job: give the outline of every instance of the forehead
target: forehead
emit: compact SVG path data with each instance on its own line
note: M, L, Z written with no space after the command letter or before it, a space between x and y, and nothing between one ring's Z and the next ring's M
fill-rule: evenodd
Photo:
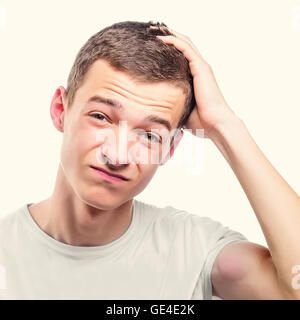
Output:
M80 86L76 95L82 104L83 103L87 102L90 97L99 93L106 93L106 97L112 97L119 100L124 105L129 104L133 106L144 106L146 110L156 111L171 116L171 121L178 121L183 111L186 97L182 88L176 86L171 83L166 82L150 83L138 83L131 77L127 73L117 70L110 66L108 62L102 59L99 59L92 64L84 78L82 85Z

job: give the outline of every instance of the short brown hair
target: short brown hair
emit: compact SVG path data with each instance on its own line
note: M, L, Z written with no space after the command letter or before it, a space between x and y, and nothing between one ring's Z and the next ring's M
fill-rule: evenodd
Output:
M177 128L181 128L186 122L191 112L195 106L195 102L193 86L193 79L191 75L188 61L183 54L173 46L163 43L155 37L158 35L173 35L170 31L161 27L168 27L163 23L127 21L113 24L92 35L81 48L76 57L68 78L66 93L67 100L67 104L70 108L74 100L76 92L82 83L83 79L89 68L96 60L103 59L109 63L112 67L119 71L124 71L138 83L152 83L162 81L167 81L174 85L183 89L186 96L185 106L184 111L178 123ZM150 26L158 26L159 28L151 29Z

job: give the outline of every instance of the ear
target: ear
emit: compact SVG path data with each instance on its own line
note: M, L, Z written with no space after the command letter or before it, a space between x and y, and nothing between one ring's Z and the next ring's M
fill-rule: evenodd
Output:
M183 132L182 128L177 136L174 136L174 139L171 147L168 153L162 160L160 164L161 165L165 164L173 155L175 150L184 134L184 130Z
M64 132L64 113L66 105L65 101L66 101L65 95L65 91L64 87L60 86L56 89L56 90L51 102L50 109L50 114L54 125L59 131Z

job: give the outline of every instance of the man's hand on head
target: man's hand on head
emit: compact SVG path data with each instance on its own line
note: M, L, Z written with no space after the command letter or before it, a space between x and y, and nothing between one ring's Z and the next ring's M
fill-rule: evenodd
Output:
M194 91L196 106L192 112L184 128L185 129L191 129L193 134L196 135L196 129L204 129L204 138L210 138L210 132L219 125L226 121L236 117L235 113L233 111L228 105L223 96L219 88L210 65L204 60L199 51L190 39L190 38L167 27L159 27L162 28L166 28L174 35L158 36L157 37L166 44L171 44L184 54L189 63L190 70L193 77ZM156 26L152 26L149 28L157 28Z

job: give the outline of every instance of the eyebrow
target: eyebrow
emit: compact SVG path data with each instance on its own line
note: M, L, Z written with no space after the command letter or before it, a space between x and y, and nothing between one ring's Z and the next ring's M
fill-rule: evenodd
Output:
M124 106L118 101L114 99L103 97L98 95L94 95L88 99L87 104L93 102L105 104L117 110L121 110L124 109ZM151 122L160 124L164 126L169 130L167 131L171 131L171 125L169 121L165 119L159 117L155 115L149 115L142 120L146 122Z

